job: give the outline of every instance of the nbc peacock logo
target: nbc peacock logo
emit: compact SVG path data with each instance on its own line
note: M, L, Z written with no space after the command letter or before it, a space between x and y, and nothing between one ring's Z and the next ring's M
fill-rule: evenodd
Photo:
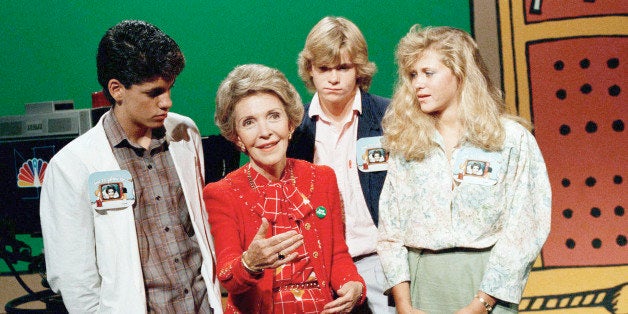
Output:
M17 179L17 183L18 187L23 188L37 187L41 187L44 177L45 170L48 164L47 162L42 159L38 158L33 158L25 161L21 166L18 172Z

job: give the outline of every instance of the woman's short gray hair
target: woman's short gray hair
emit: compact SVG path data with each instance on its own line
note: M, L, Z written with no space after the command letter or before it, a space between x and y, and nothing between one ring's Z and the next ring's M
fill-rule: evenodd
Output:
M304 111L304 107L300 96L294 87L287 79L283 73L279 70L258 64L246 64L235 67L222 82L217 92L216 99L216 109L214 119L215 123L224 137L234 143L237 139L235 128L235 118L233 112L237 103L244 98L259 93L268 93L277 96L282 102L289 119L289 126L291 130L295 128L302 122Z

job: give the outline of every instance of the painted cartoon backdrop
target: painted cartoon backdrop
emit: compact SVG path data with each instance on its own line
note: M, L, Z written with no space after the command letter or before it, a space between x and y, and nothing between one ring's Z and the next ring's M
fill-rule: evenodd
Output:
M497 1L502 65L502 81L509 110L533 121L537 140L545 157L552 186L553 198L552 231L534 268L519 308L522 313L628 313L628 223L625 211L625 202L627 193L625 169L628 159L628 144L626 140L625 121L628 113L626 91L628 52L628 1L621 0L615 1L511 0Z

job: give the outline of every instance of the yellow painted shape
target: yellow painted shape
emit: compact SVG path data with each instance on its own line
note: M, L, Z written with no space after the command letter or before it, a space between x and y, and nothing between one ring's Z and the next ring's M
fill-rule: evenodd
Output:
M500 1L499 9L502 55L502 67L504 88L504 95L508 112L519 115L529 121L531 120L531 104L528 78L529 77L526 54L526 43L537 40L609 35L628 35L628 16L610 16L573 18L557 21L547 21L525 25L525 6L522 0Z

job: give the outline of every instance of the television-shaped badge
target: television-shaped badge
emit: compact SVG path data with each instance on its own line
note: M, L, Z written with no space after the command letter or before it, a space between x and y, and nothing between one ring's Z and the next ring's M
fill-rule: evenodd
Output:
M98 211L116 209L123 209L133 205L135 199L133 182L130 173L125 170L116 170L114 171L105 171L92 173L89 178L90 196L90 201L93 209Z
M463 146L455 153L453 171L454 180L458 182L464 182L483 185L493 185L497 183L498 177L502 166L501 155L499 152L490 152L474 147Z
M464 177L465 176L470 175L478 177L482 177L486 176L489 172L490 166L489 168L490 163L489 161L473 160L466 160L465 165Z
M381 136L375 137L359 138L356 144L356 163L359 170L364 172L383 171L388 170L388 165L389 153L382 147Z

